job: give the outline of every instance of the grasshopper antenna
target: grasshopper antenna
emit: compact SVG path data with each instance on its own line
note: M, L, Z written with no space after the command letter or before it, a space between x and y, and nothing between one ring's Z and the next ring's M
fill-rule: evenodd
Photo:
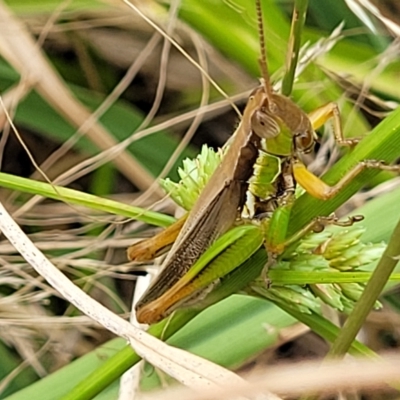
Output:
M269 74L268 70L266 48L265 35L263 21L261 2L261 0L256 0L256 8L258 28L260 47L260 55L259 62L261 70L262 77L264 82L263 82L268 98L272 98L272 88Z

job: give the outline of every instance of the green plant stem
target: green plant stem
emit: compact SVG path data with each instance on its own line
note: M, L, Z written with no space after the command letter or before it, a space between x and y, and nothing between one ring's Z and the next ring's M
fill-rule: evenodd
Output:
M327 356L330 358L336 358L344 356L347 352L363 324L369 313L372 309L378 297L381 293L395 267L398 262L398 258L400 254L400 219L392 235L388 245L382 257L365 288L363 293L355 306L353 311L346 321L339 335L333 344Z
M276 285L298 285L321 284L348 283L365 283L371 280L372 272L340 272L308 271L283 271L278 269L276 270L269 270L268 275L269 279ZM396 282L400 281L400 273L395 273L390 276L390 282Z
M175 222L174 218L164 214L129 205L116 201L100 197L75 190L30 179L20 177L0 172L0 187L41 196L65 202L71 204L85 206L89 208L135 219L147 223L158 226L165 227Z
M286 65L286 71L282 83L282 94L286 96L290 95L292 91L299 54L301 43L302 31L304 26L308 4L308 0L296 0L293 12L290 36L288 46Z
M340 333L340 328L338 327L322 316L315 313L308 314L297 311L290 307L287 307L284 303L279 303L278 306L290 315L294 317L297 321L301 322L306 325L315 333L327 341L332 342L337 338ZM365 345L356 340L351 342L349 349L349 353L354 356L359 356L377 357L376 353L375 353L369 348Z

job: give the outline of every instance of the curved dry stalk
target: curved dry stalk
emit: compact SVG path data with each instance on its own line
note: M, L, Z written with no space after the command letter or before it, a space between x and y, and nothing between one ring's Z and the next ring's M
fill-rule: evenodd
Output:
M142 367L144 362L139 362L132 367L126 372L122 376L120 380L120 384L118 396L118 400L130 400L134 399L139 389ZM139 327L141 326L138 322L134 311L135 305L149 285L152 278L152 274L147 274L145 275L139 276L136 282L134 295L132 300L130 322L135 326Z
M226 400L243 396L247 399L265 399L256 395L260 393L265 393L267 390L293 398L297 398L307 391L322 394L336 393L341 390L346 391L361 390L365 391L389 388L387 382L398 382L400 375L399 365L400 355L390 355L377 360L366 359L338 361L332 361L323 365L318 361L312 361L268 368L268 372L259 370L246 377L251 383L251 388L246 384L240 384L212 391L208 390L194 393L186 388L177 388L143 396L143 400L170 400L190 398L192 400L208 400L213 399Z
M139 355L185 385L195 388L203 389L207 387L215 388L222 385L242 382L242 379L233 373L206 360L182 350L170 346L132 325L97 302L76 286L47 259L35 246L9 215L5 208L0 203L0 228L3 233L17 250L36 271L47 280L47 282L65 298L81 311L115 334L126 339Z

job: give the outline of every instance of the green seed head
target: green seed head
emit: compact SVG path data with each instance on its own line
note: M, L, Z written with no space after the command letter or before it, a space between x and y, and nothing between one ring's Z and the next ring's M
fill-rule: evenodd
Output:
M181 179L178 183L172 181L168 178L160 180L160 184L165 191L171 196L175 203L187 210L191 209L211 176L220 163L223 156L222 151L216 152L213 149L203 146L200 154L194 159L185 159L182 164L182 167L178 169L178 173Z

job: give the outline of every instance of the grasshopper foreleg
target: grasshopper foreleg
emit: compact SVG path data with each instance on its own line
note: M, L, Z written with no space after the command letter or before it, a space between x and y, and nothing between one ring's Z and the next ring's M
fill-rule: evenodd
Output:
M338 183L333 186L329 186L320 179L306 169L306 167L299 161L295 162L293 166L293 171L296 181L310 194L314 197L324 200L332 198L345 186L349 183L360 173L366 169L376 169L396 172L400 173L400 166L397 165L391 166L382 161L372 160L365 160L360 162L343 177ZM343 137L340 114L338 106L334 103L329 103L320 107L308 114L312 127L315 130L325 124L329 119L333 119L333 130L336 143L342 146L353 146L361 140L358 138L353 138L347 139Z
M329 103L316 109L309 113L308 116L314 131L324 125L328 120L332 119L333 123L333 131L336 143L341 146L353 146L357 144L360 140L360 138L349 138L351 139L344 138L341 123L340 111L336 103Z

